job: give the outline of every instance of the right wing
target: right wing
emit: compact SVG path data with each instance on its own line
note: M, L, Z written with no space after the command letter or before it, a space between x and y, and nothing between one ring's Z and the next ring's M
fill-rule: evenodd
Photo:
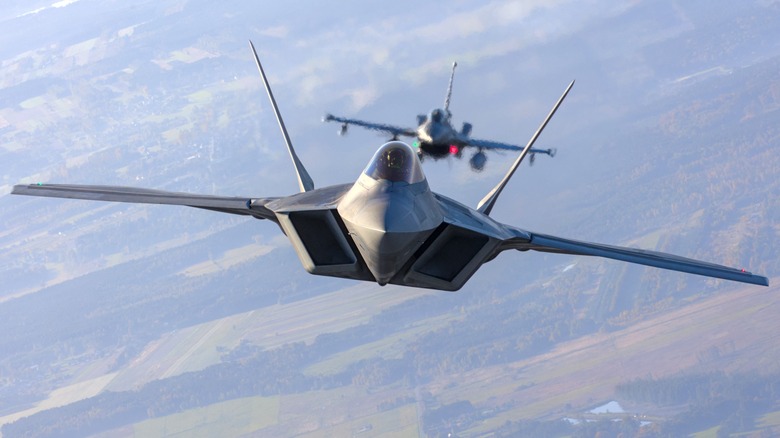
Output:
M508 249L526 250L577 255L597 256L660 268L747 283L768 286L768 277L753 274L742 269L737 269L660 252L579 241L506 227L515 237L503 241L496 252Z
M511 151L520 151L524 148L519 146L498 142L485 140L481 140L473 138L468 138L468 146L473 146L484 149L506 150Z
M349 119L331 115L332 114L326 114L323 118L323 122L332 121L341 123L345 125L356 125L367 129L390 133L395 136L399 136L416 137L416 132L410 129L398 127L390 125L367 122L355 119Z
M37 183L28 185L15 185L10 193L22 195L92 200L135 203L181 205L239 215L249 215L259 219L268 219L277 222L275 214L264 206L277 198L223 197L219 196L190 194L186 193L118 186L84 185L50 184Z
M484 140L469 138L468 141L467 146L472 146L483 149L488 150L522 151L523 147L494 141ZM541 149L531 148L528 152L533 154L537 153L541 154L554 155L553 149Z

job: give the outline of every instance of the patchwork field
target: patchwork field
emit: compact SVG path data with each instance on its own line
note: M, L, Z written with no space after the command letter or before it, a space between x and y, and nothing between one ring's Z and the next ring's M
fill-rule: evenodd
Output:
M295 434L308 437L357 435L373 437L386 436L419 436L420 416L424 409L420 394L431 393L443 404L466 400L483 410L490 410L496 413L464 433L477 436L494 430L508 421L524 419L554 419L566 416L576 417L591 408L613 398L615 385L639 377L664 377L681 371L776 371L780 362L780 346L775 341L775 333L763 330L780 312L778 288L757 288L745 287L694 303L676 311L655 317L611 333L601 333L563 343L547 353L512 363L448 376L415 388L394 384L373 391L355 384L346 387L266 398L242 399L249 408L236 409L230 414L223 403L202 408L136 425L153 436L167 424L175 424L185 418L195 418L208 432L221 421L229 421L241 427L256 427L241 432L260 431L264 434ZM373 357L391 357L409 339L447 323L454 315L425 320L381 341L368 343L325 359L306 370L311 374L331 374L356 361ZM197 343L195 335L170 357L187 358L188 349L214 348L213 340ZM762 417L758 427L780 425L780 414L773 412ZM237 327L259 323L254 312L243 316L243 322L224 320L222 327L238 322ZM202 340L220 331L211 326L196 329ZM700 432L699 437L714 436L715 429ZM658 418L656 412L642 411L646 418ZM317 326L318 317L310 312L308 319ZM293 333L285 333L285 340L297 339ZM330 319L318 320L325 328ZM370 298L381 301L381 293Z

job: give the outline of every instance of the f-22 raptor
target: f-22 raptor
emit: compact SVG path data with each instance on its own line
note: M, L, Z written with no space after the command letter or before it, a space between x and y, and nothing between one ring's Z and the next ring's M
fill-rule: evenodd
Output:
M489 215L499 195L571 88L570 84L515 161L505 176L474 209L431 191L416 153L408 144L393 140L380 147L356 182L315 189L311 178L295 152L255 49L250 41L250 46L296 171L301 192L290 196L274 197L227 197L181 193L130 187L46 184L18 185L13 188L13 194L121 202L181 205L274 221L290 240L305 269L312 274L340 277L375 282L380 285L393 284L450 291L458 291L479 268L505 250L534 251L604 257L661 268L767 286L768 278L741 270L658 252L578 241L524 230L494 221Z
M430 157L435 160L451 156L461 158L464 149L470 147L476 150L469 160L470 167L475 171L479 172L483 170L487 160L487 156L484 151L491 150L514 151L522 151L523 147L494 141L477 139L470 136L473 124L464 122L460 131L456 130L452 125L451 119L452 115L449 109L452 91L455 69L458 63L453 63L447 92L443 108L436 108L427 115L417 115L418 126L414 129L370 122L326 114L323 118L323 122L331 121L341 123L338 135L346 135L349 125L353 125L390 134L393 140L397 140L401 136L416 138L413 144L421 161L426 157ZM544 154L554 157L556 153L556 148L542 149L532 148L529 152L529 163L533 164L536 154Z

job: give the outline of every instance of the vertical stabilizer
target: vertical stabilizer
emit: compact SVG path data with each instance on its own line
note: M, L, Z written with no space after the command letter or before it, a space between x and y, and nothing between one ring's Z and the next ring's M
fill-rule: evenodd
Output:
M449 106L451 98L453 84L455 69L457 65L457 62L453 62L450 79L449 81L448 88L444 104L444 109L448 117L450 113L449 110Z
M248 41L253 52L255 60L261 76L264 85L270 100L287 147L295 168L301 192L309 191L314 189L313 181L295 152L290 139L267 79L254 46L251 41Z
M538 129L521 152L519 156L502 180L482 199L478 205L477 210L485 215L489 215L497 199L504 187L512 176L524 158L529 152L536 140L557 110L560 105L565 98L575 82L574 79L568 86Z

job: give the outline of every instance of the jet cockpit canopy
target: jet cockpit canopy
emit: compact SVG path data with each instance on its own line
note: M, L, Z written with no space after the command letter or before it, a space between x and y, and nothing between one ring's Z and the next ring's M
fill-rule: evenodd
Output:
M417 155L409 145L399 141L391 141L380 147L363 173L376 180L386 180L392 182L404 182L412 184L426 180Z

